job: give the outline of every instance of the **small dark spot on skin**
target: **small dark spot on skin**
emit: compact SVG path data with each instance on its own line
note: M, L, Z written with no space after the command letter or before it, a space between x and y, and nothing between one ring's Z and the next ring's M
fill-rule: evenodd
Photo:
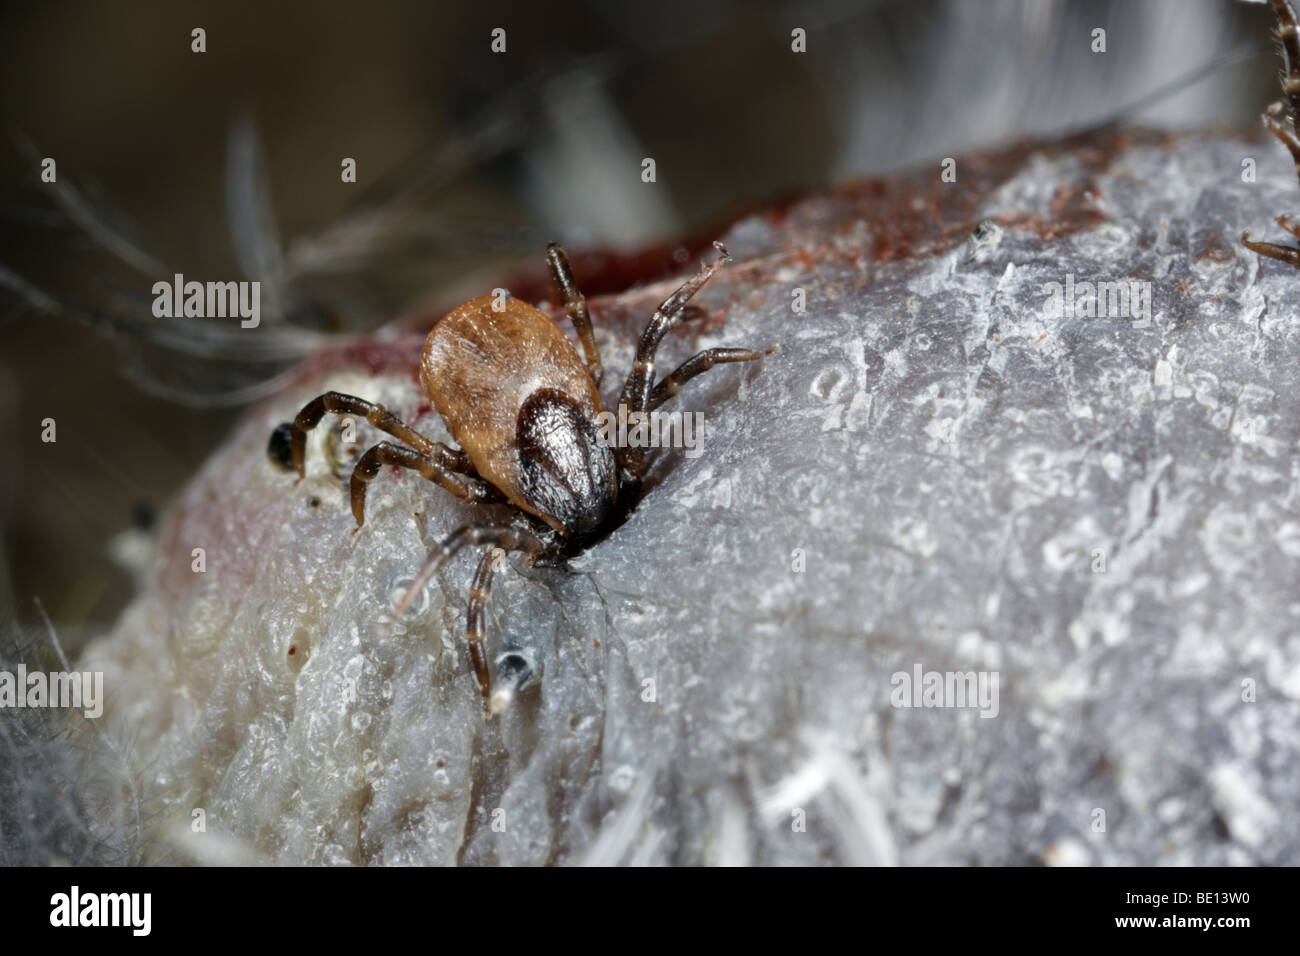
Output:
M300 627L291 636L287 651L287 659L291 667L295 672L305 665L306 661L310 654L309 635Z
M436 768L441 769L445 767L445 760L440 759L435 764Z
M283 470L293 470L292 450L291 446L292 430L292 422L283 422L274 429L270 437L267 448L267 454L272 463Z

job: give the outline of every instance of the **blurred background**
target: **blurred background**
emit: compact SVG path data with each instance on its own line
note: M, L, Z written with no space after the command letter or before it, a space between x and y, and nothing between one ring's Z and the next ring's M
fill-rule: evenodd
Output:
M1029 137L1051 137L1111 120L1176 128L1223 124L1253 128L1277 89L1269 7L1235 0L861 0L846 2L465 3L364 3L7 3L0 14L0 93L6 137L0 146L0 473L0 616L29 634L39 623L38 597L70 650L109 627L130 597L147 533L176 492L218 444L244 405L274 387L275 376L332 337L363 333L412 310L453 305L494 277L538 266L545 241L559 237L572 251L653 252L624 269L589 264L577 277L590 293L669 273L675 243L714 234L747 209L845 179L880 174ZM196 280L257 279L263 283L262 329L241 335L236 320L154 320L151 286L179 271ZM57 160L57 185L39 181L41 157ZM339 181L343 157L357 160L357 184ZM642 158L655 159L656 183L641 182ZM206 30L206 53L191 52L193 28ZM56 420L57 442L41 441L45 418ZM806 53L792 51L794 29L806 31ZM493 30L505 30L505 52L492 52ZM1105 53L1093 53L1095 28L1105 29Z

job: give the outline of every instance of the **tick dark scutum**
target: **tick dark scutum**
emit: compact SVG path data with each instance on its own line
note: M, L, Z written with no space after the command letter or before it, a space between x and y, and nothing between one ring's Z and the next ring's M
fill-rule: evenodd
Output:
M555 389L545 388L533 393L525 402L518 415L517 436L523 492L551 527L566 537L582 536L597 530L611 513L617 501L618 486L614 454L595 425L583 415L582 409L568 396Z

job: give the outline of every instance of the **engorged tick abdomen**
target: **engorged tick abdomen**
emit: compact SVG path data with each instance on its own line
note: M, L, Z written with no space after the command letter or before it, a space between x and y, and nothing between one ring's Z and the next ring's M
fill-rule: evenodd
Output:
M581 358L561 329L547 315L521 300L508 298L501 312L491 309L496 297L488 296L467 301L439 320L428 337L422 351L420 369L422 385L457 443L469 456L480 476L498 488L510 501L527 512L542 516L523 494L515 429L519 413L526 400L539 389L556 389L572 398L590 421L604 409L598 391Z

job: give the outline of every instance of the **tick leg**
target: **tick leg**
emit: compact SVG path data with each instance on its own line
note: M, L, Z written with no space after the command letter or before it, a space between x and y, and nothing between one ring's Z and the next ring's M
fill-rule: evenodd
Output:
M497 502L503 500L502 496L494 487L480 479L448 469L432 456L389 442L382 442L369 449L357 463L352 472L350 485L351 507L359 529L364 523L364 511L367 483L374 479L384 465L394 465L418 471L426 479L436 483L458 497L477 503Z
M626 407L628 414L646 412L650 406L655 373L654 358L662 339L692 297L730 257L721 243L714 242L721 256L710 265L704 266L663 302L652 316L639 340L635 361L619 400L619 404ZM644 448L626 449L621 462L629 478L634 481L640 474L644 459Z
M598 386L603 376L603 368L585 298L577 287L564 249L557 243L550 243L545 252L554 285L564 300L566 311L580 339L585 355L589 372Z
M719 364L755 361L775 351L776 346L764 352L735 348L716 348L700 352L691 357L676 370L656 385L651 394L649 410L653 411L677 394L686 382Z
M703 267L662 302L649 321L640 338L633 368L626 381L619 403L625 405L630 413L634 411L643 412L648 409L654 377L654 359L659 345L688 302L694 295L730 257L721 243L714 243L721 255L713 264Z
M1300 140L1294 130L1278 119L1282 109L1282 103L1275 103L1262 116L1264 122L1269 131L1287 147L1297 168L1297 174L1300 178Z
M1257 254L1287 262L1296 267L1300 267L1300 248L1285 246L1273 243L1249 240L1249 232L1244 232L1241 241L1246 247Z
M529 531L515 527L491 525L465 525L448 535L438 547L432 551L420 571L399 602L394 611L395 618L401 616L442 565L464 547L490 543L506 551L519 551L535 557L546 550L545 543Z
M471 475L475 473L466 453L428 439L404 423L394 414L383 406L348 394L330 391L315 398L302 408L292 424L291 459L301 479L305 472L305 445L307 432L317 426L325 413L348 414L364 417L369 424L403 441L433 459L443 469Z
M492 578L502 558L500 551L519 551L535 556L543 552L546 546L539 538L520 528L486 525L462 526L446 538L432 553L395 608L393 617L400 617L440 567L463 547L486 543L494 545L481 559L471 585L467 610L466 635L472 665L483 695L485 711L490 715L502 709L508 702L508 697L503 697L494 709L491 692L491 684L482 624L483 609L490 594Z
M1275 218L1279 226L1295 237L1300 238L1300 224L1289 217L1290 216L1283 215Z
M470 587L466 618L466 637L471 661L482 692L485 710L491 713L491 686L482 619L484 607L490 595L493 577L499 563L504 560L504 552L494 547L487 550L480 561Z

